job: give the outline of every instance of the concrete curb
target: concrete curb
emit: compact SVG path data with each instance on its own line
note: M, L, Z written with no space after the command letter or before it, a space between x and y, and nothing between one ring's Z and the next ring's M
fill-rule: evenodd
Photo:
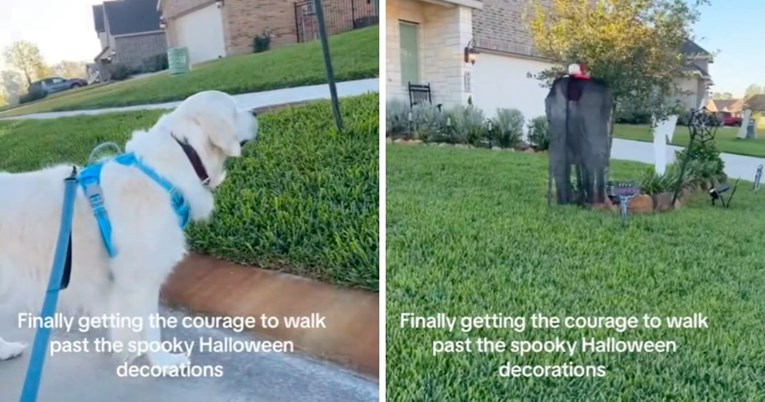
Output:
M358 290L344 289L292 275L253 267L247 267L205 256L193 255L183 261L167 281L162 292L163 300L172 307L182 307L198 313L211 315L246 316L305 316L316 312L326 317L324 329L257 329L258 334L274 339L293 341L295 346L308 354L334 362L370 378L379 379L379 295Z

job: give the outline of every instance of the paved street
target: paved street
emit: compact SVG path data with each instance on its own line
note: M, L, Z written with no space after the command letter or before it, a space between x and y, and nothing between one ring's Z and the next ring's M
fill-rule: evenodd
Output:
M297 354L257 353L191 353L192 365L223 365L223 377L216 378L119 378L115 371L119 363L109 356L92 352L63 354L47 358L39 396L40 402L99 401L121 402L130 401L152 402L156 401L213 402L261 401L265 402L338 401L378 401L378 384L331 365ZM14 327L8 328L7 323L15 324L15 315L4 314L0 333L6 340L30 342L30 346L22 357L0 362L0 401L17 401L25 376L34 332L30 330L20 330ZM163 339L177 337L182 340L196 340L201 336L210 336L220 340L229 335L235 339L256 339L250 335L242 335L220 330L166 330ZM82 339L80 334L54 333L52 339ZM88 338L104 337L105 332L90 333ZM181 317L181 312L162 312ZM145 363L143 358L135 363Z
M634 161L652 164L654 163L653 143L613 138L611 158L614 159ZM750 181L754 181L757 167L761 164L765 164L765 159L761 158L731 154L722 153L721 157L725 164L725 172L730 178ZM675 159L675 151L682 149L681 147L669 145L667 147L667 163L673 163Z
M242 110L251 110L271 106L325 99L330 99L330 93L328 84L297 87L233 95ZM163 103L98 109L39 113L4 118L0 118L0 120L45 119L82 115L94 115L106 113L122 112L142 110L172 109L178 106L181 101ZM377 78L367 79L341 82L337 83L337 91L339 97L355 96L370 92L379 92L379 82Z

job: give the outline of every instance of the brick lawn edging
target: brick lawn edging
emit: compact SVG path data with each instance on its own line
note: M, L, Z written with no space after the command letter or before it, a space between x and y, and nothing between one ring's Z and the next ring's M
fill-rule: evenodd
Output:
M162 290L162 298L170 307L182 307L197 313L210 315L245 316L308 316L312 313L319 313L325 316L326 329L256 329L257 334L272 339L293 341L295 347L311 355L331 361L373 379L379 379L379 295L374 293L342 288L292 275L253 267L247 267L201 255L191 255L182 262L168 279Z

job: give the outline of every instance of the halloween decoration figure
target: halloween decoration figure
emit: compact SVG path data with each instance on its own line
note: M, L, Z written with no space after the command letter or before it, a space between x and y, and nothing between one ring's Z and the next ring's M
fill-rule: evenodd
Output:
M554 180L557 204L579 203L583 205L604 203L606 196L606 170L608 166L609 128L613 103L613 97L603 81L591 77L586 73L583 65L573 63L569 68L569 74L555 80L545 100L546 113L550 132L548 194L548 205L552 202L552 189ZM571 185L571 168L573 164L576 174L576 186Z

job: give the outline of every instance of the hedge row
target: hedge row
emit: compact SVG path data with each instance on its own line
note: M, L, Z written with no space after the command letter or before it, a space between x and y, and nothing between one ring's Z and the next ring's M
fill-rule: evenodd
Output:
M329 102L321 102L259 116L260 130L258 141L245 147L243 157L230 163L228 179L218 191L216 213L210 223L192 225L188 231L191 246L194 251L240 263L285 271L342 285L378 291L378 95L365 95L343 100L341 104L346 131L341 134L335 129ZM91 150L104 141L115 141L122 145L133 130L151 126L162 113L155 111L66 118L50 120L0 121L0 169L14 172L31 170L55 163L85 163Z

